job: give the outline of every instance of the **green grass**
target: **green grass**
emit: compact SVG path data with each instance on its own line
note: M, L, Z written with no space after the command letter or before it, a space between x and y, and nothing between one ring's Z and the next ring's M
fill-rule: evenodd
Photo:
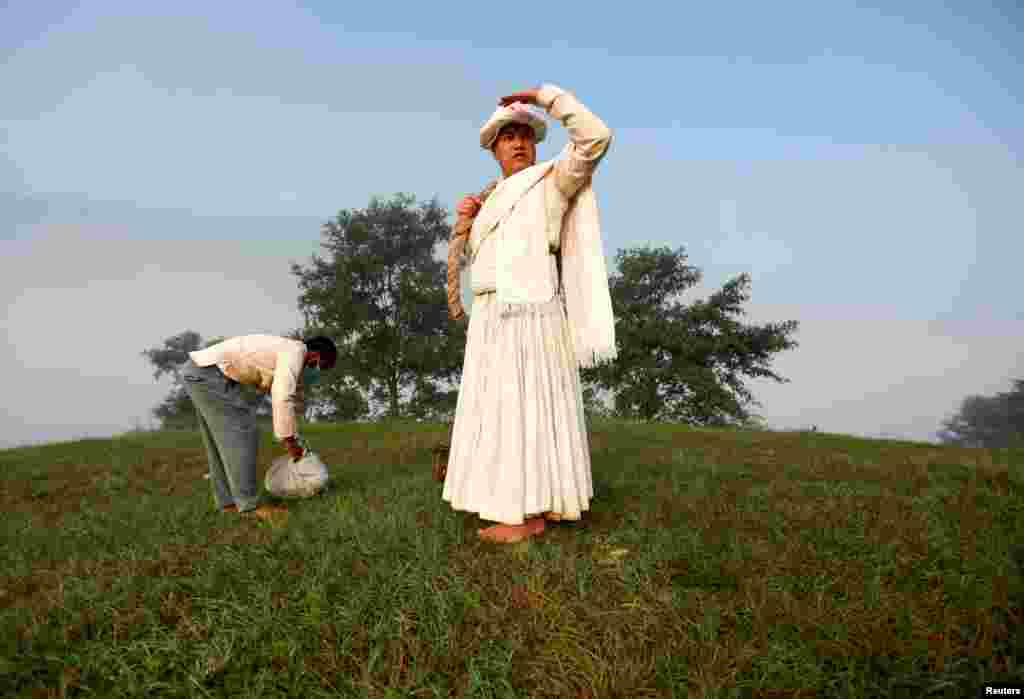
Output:
M599 422L591 435L596 497L582 523L550 526L541 539L505 547L476 540L477 518L450 510L430 476L430 449L443 434L436 425L310 426L305 432L332 470L333 488L320 498L292 503L288 520L274 526L214 511L199 434L162 432L0 451L0 696L730 697L735 696L905 697L973 695L983 682L1020 680L1024 673L1024 583L1018 563L1024 514L1024 450L970 450L812 434L700 430L666 426ZM261 473L275 454L269 434L264 434Z

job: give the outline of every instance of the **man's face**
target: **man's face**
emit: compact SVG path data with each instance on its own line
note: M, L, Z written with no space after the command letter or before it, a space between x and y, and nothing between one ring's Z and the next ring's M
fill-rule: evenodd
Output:
M513 175L522 170L535 164L536 156L536 148L533 129L527 125L515 123L504 126L499 132L492 149L495 157L506 177Z

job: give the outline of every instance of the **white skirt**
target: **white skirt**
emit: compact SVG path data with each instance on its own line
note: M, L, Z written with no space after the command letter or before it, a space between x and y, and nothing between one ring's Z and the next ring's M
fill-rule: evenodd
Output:
M474 296L467 334L467 343L443 495L454 509L478 514L482 519L513 525L522 524L526 518L552 511L569 520L579 520L593 496L590 457L578 368L574 360L565 312L560 298L526 310L521 308L504 315L494 293Z

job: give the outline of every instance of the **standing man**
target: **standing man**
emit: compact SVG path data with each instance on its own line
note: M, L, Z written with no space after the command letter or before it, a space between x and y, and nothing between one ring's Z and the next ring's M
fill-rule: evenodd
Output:
M303 450L298 441L297 416L303 412L304 402L303 388L319 381L319 371L333 369L337 359L337 346L328 338L320 336L303 341L269 335L248 335L229 339L205 349L189 353L189 359L180 368L180 375L194 405L208 458L210 479L218 507L227 512L251 513L263 519L287 508L259 502L256 468L259 432L254 408L244 400L238 384L246 384L271 394L275 435L295 461L303 457Z
M499 107L480 130L480 146L492 152L502 176L479 195L461 200L449 252L449 309L452 319L463 317L458 286L458 266L470 264L474 297L443 497L454 509L472 512L497 524L478 531L483 539L511 543L543 532L546 520L579 520L593 495L589 449L578 369L616 356L614 323L595 198L589 181L608 148L612 132L570 93L550 84L501 97ZM557 159L536 164L536 145L546 137L546 123L527 106L537 104L567 127L570 142Z

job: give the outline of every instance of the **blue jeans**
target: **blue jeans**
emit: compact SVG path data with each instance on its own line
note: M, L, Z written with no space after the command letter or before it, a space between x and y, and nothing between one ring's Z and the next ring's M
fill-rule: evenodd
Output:
M256 474L259 434L254 408L244 400L239 385L225 376L216 366L199 367L190 359L179 367L179 375L194 405L203 441L207 451L210 479L215 499L219 507L235 504L241 512L254 509L260 502L258 479Z

